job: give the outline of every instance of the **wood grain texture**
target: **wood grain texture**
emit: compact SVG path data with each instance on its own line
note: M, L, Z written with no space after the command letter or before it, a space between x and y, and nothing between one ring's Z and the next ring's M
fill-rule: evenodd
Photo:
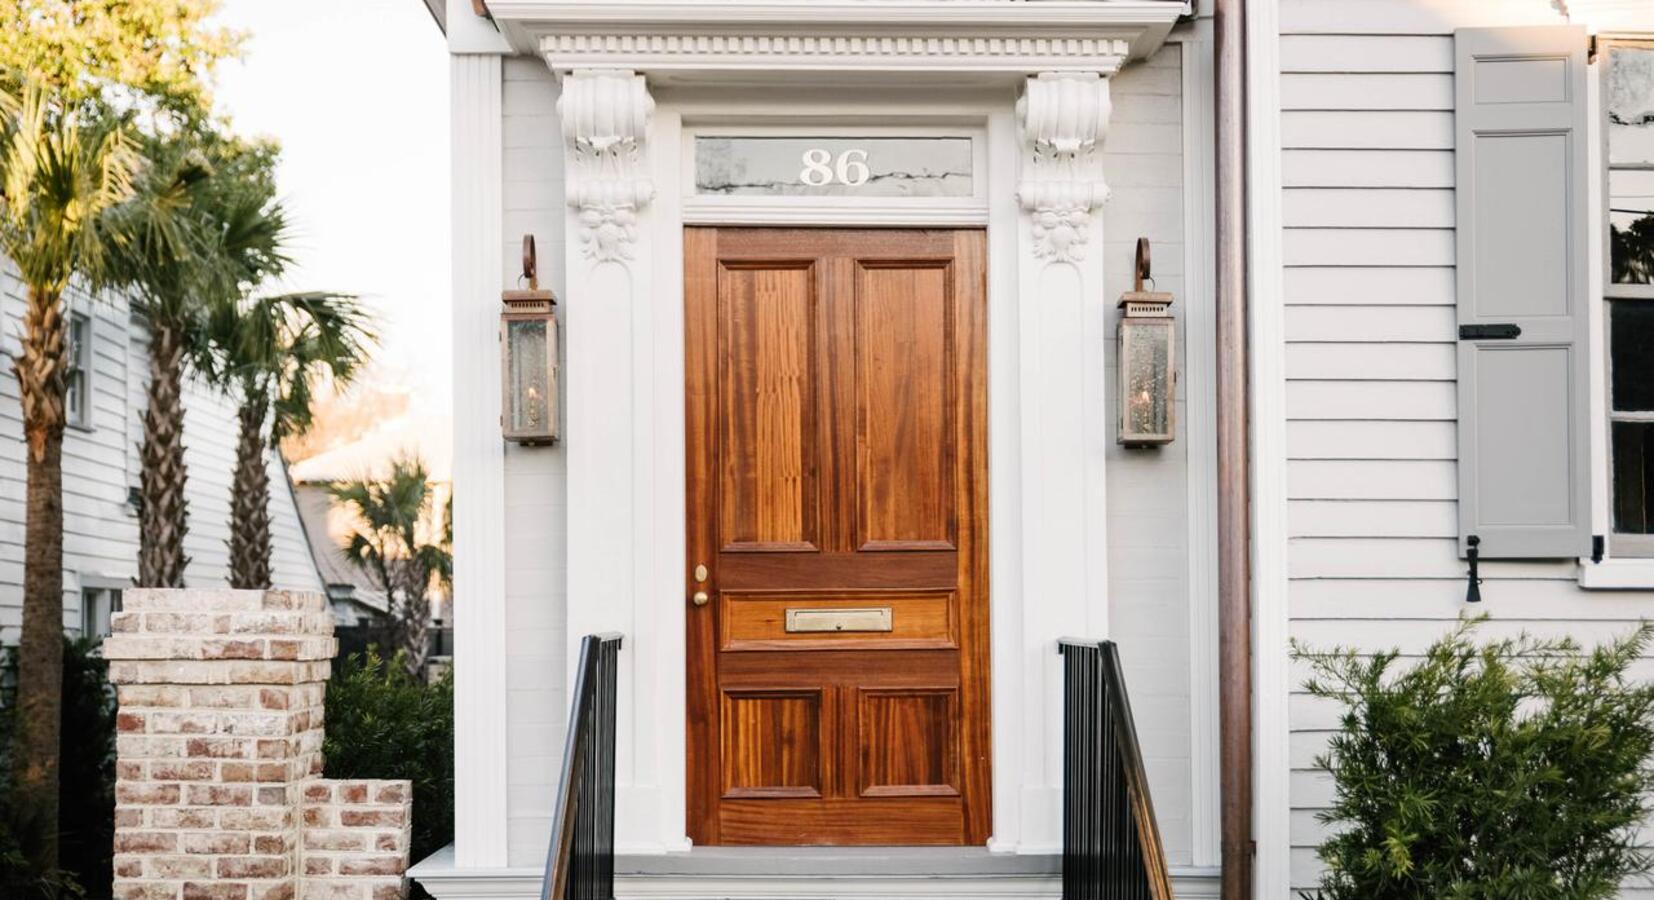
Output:
M690 609L688 631L688 831L696 844L981 844L990 823L984 234L980 231L852 231L800 229L688 229L685 238L688 594L707 589L715 602ZM890 608L889 632L788 633L785 611L795 609ZM708 566L705 585L693 578L697 564Z

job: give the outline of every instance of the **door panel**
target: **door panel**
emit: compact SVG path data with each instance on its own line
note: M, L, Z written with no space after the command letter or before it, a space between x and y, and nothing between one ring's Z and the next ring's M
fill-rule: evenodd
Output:
M688 626L689 832L696 844L981 844L990 824L987 644L984 234L979 231L688 229L685 236L688 595L695 595Z

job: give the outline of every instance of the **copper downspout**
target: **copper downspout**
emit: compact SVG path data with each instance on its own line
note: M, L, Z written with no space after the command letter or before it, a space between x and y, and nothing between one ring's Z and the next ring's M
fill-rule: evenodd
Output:
M1252 892L1252 696L1248 399L1247 272L1244 0L1215 0L1215 203L1217 416L1219 667L1221 871L1221 897L1225 900L1250 900Z

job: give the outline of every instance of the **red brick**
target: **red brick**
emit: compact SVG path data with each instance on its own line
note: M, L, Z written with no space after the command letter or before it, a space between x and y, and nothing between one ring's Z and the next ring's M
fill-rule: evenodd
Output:
M403 861L397 856L374 856L359 858L346 858L339 861L339 870L341 875L354 875L393 876L403 874Z
M190 757L198 757L228 759L246 759L252 742L246 739L232 738L193 738L186 742L186 755Z
M118 882L114 887L113 894L114 900L178 900L178 889L175 883L163 882ZM233 900L233 898L223 898L223 900Z
M408 785L404 783L391 783L379 786L374 796L374 802L382 804L398 804L404 802L408 799Z
M252 804L252 789L244 786L209 784L189 784L188 802L193 805L214 806L248 806Z
M289 871L289 863L285 857L269 856L230 856L219 858L217 862L217 876L221 879L276 878L286 876Z
M150 764L150 776L154 781L209 781L214 779L216 764L209 761L197 760L180 762L164 761L157 761Z
M118 783L115 788L116 803L123 805L178 805L181 795L180 786L176 784Z
M218 882L187 882L183 884L182 900L246 900L248 888L245 884Z
M348 827L400 827L405 823L404 814L401 809L385 810L344 809L340 811L341 824Z
M254 837L253 852L266 855L285 854L292 849L290 837L284 835L263 835Z
M144 873L144 857L125 857L116 859L113 866L115 876L125 878L141 878Z
M217 810L209 808L175 808L173 809L155 809L150 812L152 824L158 828L209 829L217 827Z
M372 900L401 900L404 893L404 886L399 882L386 885L377 885L373 887Z
M204 833L186 833L183 837L183 851L192 854L220 855L227 854L246 854L250 852L251 838L246 833L206 832Z
M122 712L117 714L116 727L117 732L142 733L145 729L146 720L143 715L130 712Z
M123 808L115 810L114 823L117 828L137 828L143 825L143 810L132 808ZM158 823L156 827L167 827Z
M304 845L307 850L360 851L366 849L366 835L334 830L306 830L303 835Z
M203 857L175 856L157 856L149 858L147 862L150 876L156 878L212 878L212 860Z
M143 832L125 831L115 835L113 843L115 853L168 853L175 852L177 847L177 834L165 832Z
M341 801L345 803L360 804L367 802L368 790L367 785L354 782L348 782L340 785L339 790Z
M333 873L333 863L330 857L307 857L304 862L305 875L328 875Z
M304 800L314 803L323 803L332 801L333 789L329 783L309 783L304 786Z
M266 688L260 691L260 704L261 708L272 710L287 710L290 704L288 693L279 690Z

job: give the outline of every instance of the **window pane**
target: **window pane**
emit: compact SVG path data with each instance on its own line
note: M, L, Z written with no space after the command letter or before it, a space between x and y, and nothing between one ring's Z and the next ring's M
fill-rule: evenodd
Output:
M1646 534L1654 532L1654 523L1650 519L1650 511L1654 506L1654 480L1651 476L1654 460L1650 451L1654 449L1654 423L1632 422L1615 422L1612 427L1613 461L1614 529L1616 533Z
M1610 313L1612 404L1616 411L1654 411L1654 303L1623 300L1609 304Z
M1611 165L1654 163L1654 48L1619 46L1610 49L1608 81L1608 127Z
M1610 236L1611 278L1615 284L1654 284L1654 170L1614 170L1609 173Z

